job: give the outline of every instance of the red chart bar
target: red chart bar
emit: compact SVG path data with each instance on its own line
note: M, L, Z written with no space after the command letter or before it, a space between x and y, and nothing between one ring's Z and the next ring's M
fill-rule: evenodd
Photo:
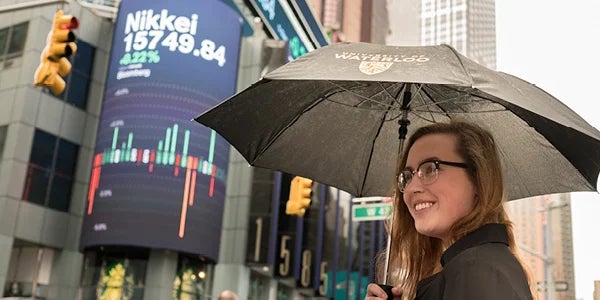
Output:
M150 155L149 172L152 173L153 171L153 166L155 161L155 157L156 155L155 150L151 150Z
M89 203L87 212L88 216L92 214L93 210L94 199L95 193L98 187L101 173L101 168L103 153L95 154L93 165L93 167L88 194L88 201Z

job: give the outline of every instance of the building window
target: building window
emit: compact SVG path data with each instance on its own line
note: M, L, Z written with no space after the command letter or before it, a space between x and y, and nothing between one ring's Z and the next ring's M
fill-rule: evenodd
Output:
M4 146L7 134L7 130L8 126L4 125L5 126L0 126L0 159L2 159L3 155Z
M456 22L460 24L461 23L463 23L464 17L464 12L462 11L457 11L455 16Z
M440 0L440 6L441 8L439 9L446 9L449 7L447 7L448 5L447 0Z
M12 26L0 29L0 63L4 66L5 61L12 58L17 57L22 55L24 51L25 43L27 36L29 22L25 22L18 24Z
M67 78L65 78L66 86L65 90L62 94L55 96L58 98L83 110L86 109L89 86L91 81L91 77L95 52L95 48L88 43L78 39L77 44L77 50L75 54L71 59L72 69Z
M23 193L23 200L65 212L69 210L72 188L74 180L75 171L79 148L76 144L70 142L43 131L36 129L34 136L27 173L26 182Z
M425 1L423 4L423 11L426 12L426 13L431 11L432 9L432 3L429 1Z

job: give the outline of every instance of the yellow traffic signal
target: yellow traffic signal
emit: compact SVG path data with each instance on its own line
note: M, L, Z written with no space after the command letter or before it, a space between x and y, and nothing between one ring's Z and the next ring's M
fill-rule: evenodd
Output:
M40 59L40 64L37 69L34 76L34 86L46 86L56 95L61 94L64 90L66 85L64 80L60 77L65 77L70 73L72 65L67 58L76 53L77 48L75 42L76 37L72 30L77 28L79 24L75 17L68 15L64 15L63 10L58 10L54 17L52 28L48 35L45 48L42 52Z
M59 63L51 61L44 57L43 57L40 64L37 69L34 76L34 85L39 86L46 86L56 95L60 95L64 91L66 84L62 77L58 75ZM45 52L43 52L42 55L43 56Z
M76 37L72 30L78 28L78 19L70 15L64 15L63 11L60 10L56 12L51 30L48 37L48 58L53 61L57 61L63 58L69 57L75 53L77 49L75 42Z
M286 204L286 214L293 215L304 216L306 209L310 206L311 200L312 184L312 180L298 176L297 176L292 179L290 189L290 193L289 198Z

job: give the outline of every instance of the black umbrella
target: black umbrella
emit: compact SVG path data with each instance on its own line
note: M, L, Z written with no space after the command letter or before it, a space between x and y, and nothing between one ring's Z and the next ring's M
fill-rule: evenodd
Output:
M201 123L215 130L232 144L252 166L268 168L307 177L358 196L386 196L392 193L395 165L406 133L432 122L443 122L456 117L475 122L491 130L498 144L506 177L509 200L544 194L578 191L594 191L600 169L600 133L564 104L539 88L519 78L483 67L463 56L450 46L397 47L363 43L338 43L318 49L271 72L258 82L196 118Z

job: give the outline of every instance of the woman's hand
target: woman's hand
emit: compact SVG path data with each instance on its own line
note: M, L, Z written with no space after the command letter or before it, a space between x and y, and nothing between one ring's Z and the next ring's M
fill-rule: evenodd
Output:
M386 299L391 300L395 299L397 300L401 300L402 298L402 289L399 287L393 287L392 289L393 299L388 299L386 293L378 284L372 283L368 285L367 290L367 294L365 300L384 300Z

